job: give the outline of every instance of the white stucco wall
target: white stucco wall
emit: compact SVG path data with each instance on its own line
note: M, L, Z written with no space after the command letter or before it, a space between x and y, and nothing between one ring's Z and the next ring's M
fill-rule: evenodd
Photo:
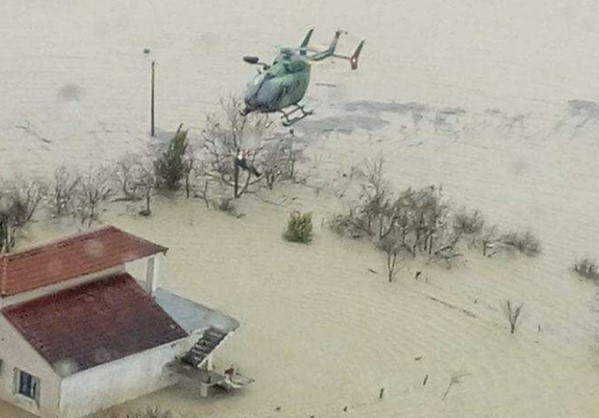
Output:
M0 357L2 364L0 371L0 399L24 409L36 415L48 418L59 418L59 402L60 380L48 363L25 341L14 327L8 322L4 316L0 315ZM40 392L39 404L23 396L14 393L14 368L22 370L38 378L40 382L39 387Z
M176 383L176 376L167 373L164 369L164 365L191 348L197 339L196 335L165 345L106 364L74 374L63 379L61 386L60 413L61 418L77 418L138 397Z

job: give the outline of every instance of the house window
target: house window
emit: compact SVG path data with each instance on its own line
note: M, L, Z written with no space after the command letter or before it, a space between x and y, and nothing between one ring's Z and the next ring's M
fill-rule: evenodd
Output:
M37 400L39 395L39 379L24 371L16 370L17 374L16 385L17 383L16 392L26 397Z

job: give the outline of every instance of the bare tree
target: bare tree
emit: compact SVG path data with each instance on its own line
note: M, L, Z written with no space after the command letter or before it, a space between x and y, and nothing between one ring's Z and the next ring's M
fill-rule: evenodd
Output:
M46 196L48 189L46 184L42 181L38 179L25 179L20 176L14 176L10 183L5 184L0 191L0 253L12 250L16 243L16 239L17 231L25 227L32 219L41 202Z
M363 179L361 186L361 192L359 196L360 205L357 212L358 215L357 224L371 236L375 236L380 240L391 232L395 218L393 209L397 209L397 205L393 205L391 193L389 189L388 182L384 175L384 160L381 156L376 159L366 162L366 170L356 174Z
M452 386L462 383L462 380L465 375L466 374L453 374L444 394L442 398L443 402L445 400Z
M501 246L502 244L499 240L497 235L498 233L498 229L496 225L493 225L488 227L483 227L482 240L482 246L483 256L492 257L498 251L498 246Z
M517 328L519 319L520 317L522 308L524 304L523 303L518 306L514 308L510 300L507 300L505 308L505 313L507 317L510 324L510 334L514 334Z
M398 232L400 231L396 230L392 233L387 235L378 241L377 247L385 253L386 259L386 265L389 284L393 281L396 275L398 263L401 259L401 255L405 253L405 244L402 236Z
M263 148L263 153L258 166L265 180L267 187L272 190L275 184L281 181L291 180L295 180L296 169L296 163L302 158L303 150L295 145L295 139L293 134L289 135L277 135L265 140Z
M117 161L114 173L114 180L120 185L124 200L136 200L140 199L137 181L137 177L139 174L137 171L138 165L142 155L130 153L123 156Z
M441 187L431 186L416 190L409 188L394 196L389 187L384 174L384 159L380 157L365 164L365 170L351 173L361 182L357 200L351 204L347 215L335 215L329 222L332 229L338 233L356 236L363 234L371 237L380 249L386 253L389 279L392 280L394 271L401 254L410 254L414 257L420 254L428 256L429 262L444 261L451 267L452 259L461 255L455 250L462 235L450 221L451 207L444 201Z
M145 202L145 208L138 213L143 216L149 216L151 213L151 200L154 194L157 182L158 181L154 167L150 159L142 157L138 161L134 166L134 180L135 188L139 191L142 198Z
M186 197L188 200L191 196L193 185L193 180L195 176L196 166L198 163L195 158L194 154L191 152L185 155L183 159L183 177L185 189Z
M89 170L87 174L82 176L77 188L75 196L75 210L74 214L78 217L82 225L91 226L92 222L97 219L98 213L98 208L101 202L106 201L113 191L110 186L110 170L104 166L94 170Z
M476 211L469 213L464 208L453 216L453 228L456 234L469 238L469 245L472 247L476 245L477 241L483 233L485 223L482 215L480 212Z
M238 156L245 150L250 151L245 162L249 167L266 167L265 160L266 153L265 140L271 136L273 125L267 116L253 113L246 116L241 116L242 103L240 99L232 96L225 100L221 100L222 115L213 114L207 116L202 134L204 143L203 150L210 167L207 174L217 179L223 184L233 188L233 197L240 197L249 187L262 181L262 176L253 175L257 170L248 170L244 181L239 165L235 163Z
M53 216L63 216L72 213L73 209L73 205L72 205L76 190L81 181L81 177L75 170L68 170L64 165L55 170L50 192L51 196L51 204Z

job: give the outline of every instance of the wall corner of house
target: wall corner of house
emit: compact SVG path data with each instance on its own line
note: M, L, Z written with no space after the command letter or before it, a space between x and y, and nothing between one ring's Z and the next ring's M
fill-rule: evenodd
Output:
M7 273L8 257L3 255L2 260L2 264L0 267L0 299L4 294L5 296L6 288L6 277Z

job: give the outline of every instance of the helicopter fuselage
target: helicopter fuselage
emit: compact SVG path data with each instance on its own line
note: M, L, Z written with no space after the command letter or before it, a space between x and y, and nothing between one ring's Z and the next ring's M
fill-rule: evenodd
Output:
M248 83L244 99L246 107L245 113L253 112L266 113L278 111L293 105L297 105L300 100L302 100L308 88L310 79L310 65L303 57L296 55L283 53L276 57L272 65L266 66Z

